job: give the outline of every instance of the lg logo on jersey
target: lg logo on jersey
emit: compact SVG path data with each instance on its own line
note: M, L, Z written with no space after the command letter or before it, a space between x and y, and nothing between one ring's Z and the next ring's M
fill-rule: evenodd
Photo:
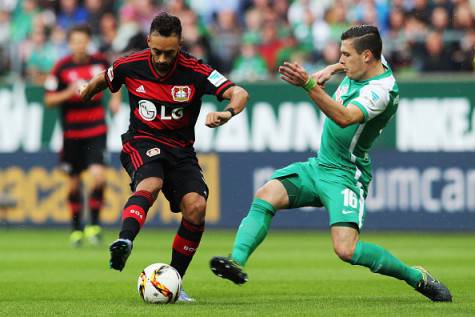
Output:
M157 116L157 110L155 105L151 102L147 100L140 100L138 104L139 106L139 113L142 118L147 121L153 121ZM160 109L160 120L178 120L182 118L184 114L184 108L180 107L172 109L161 104Z

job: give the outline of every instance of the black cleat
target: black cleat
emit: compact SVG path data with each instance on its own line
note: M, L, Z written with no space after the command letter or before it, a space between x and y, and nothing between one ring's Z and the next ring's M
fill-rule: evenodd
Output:
M248 280L247 274L243 270L241 266L237 263L229 258L225 257L213 257L210 261L210 267L213 273L218 276L232 281L233 282L238 285L246 283Z
M111 256L110 261L110 268L117 270L122 271L125 265L126 261L130 254L133 246L131 241L127 239L118 239L111 244L109 248Z
M423 279L415 289L417 291L427 297L431 300L435 302L452 302L452 296L448 288L437 280L425 269L421 267L413 267L419 271L423 274Z

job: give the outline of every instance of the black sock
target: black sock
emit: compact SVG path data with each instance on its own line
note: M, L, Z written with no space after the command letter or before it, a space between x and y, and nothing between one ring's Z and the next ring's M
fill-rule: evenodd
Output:
M81 221L81 214L83 206L82 205L82 201L81 192L79 188L77 190L71 191L68 195L68 201L71 211L71 219L72 229L73 231L82 230Z
M100 186L100 187L95 188L92 192L89 199L90 215L91 225L99 225L99 219L100 211L102 207L103 203L104 190L104 186Z
M174 240L173 244L172 255L172 260L170 265L176 269L179 273L182 279L187 269L199 245L202 235L204 231L204 224L200 225L194 225L188 222L183 218L182 221Z
M152 193L142 190L134 193L128 200L124 207L122 215L122 226L121 230L119 234L119 238L124 239L128 239L133 241L137 235L145 221L147 212L153 203L154 199Z

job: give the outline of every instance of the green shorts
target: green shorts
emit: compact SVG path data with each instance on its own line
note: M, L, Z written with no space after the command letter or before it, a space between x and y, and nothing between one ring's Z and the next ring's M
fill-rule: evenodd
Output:
M315 207L325 207L329 213L329 222L330 226L336 223L355 223L361 229L363 225L365 213L365 206L364 201L366 194L362 187L351 181L352 177L349 172L347 176L340 171L333 169L319 166L316 158L311 158L307 161L294 163L287 166L274 172L271 178L281 180L285 187L289 195L289 208L296 208L312 206Z

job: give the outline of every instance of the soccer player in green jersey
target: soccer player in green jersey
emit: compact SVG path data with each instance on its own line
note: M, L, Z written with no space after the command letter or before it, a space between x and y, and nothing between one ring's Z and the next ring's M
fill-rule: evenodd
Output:
M247 282L247 274L242 270L249 257L266 236L272 219L277 210L310 206L325 207L329 213L333 249L340 259L353 265L366 266L373 272L403 280L416 290L434 301L451 301L452 297L448 289L423 268L408 266L382 247L359 239L359 232L363 225L365 210L364 204L371 178L371 161L368 153L374 141L397 110L399 98L398 87L391 70L382 56L382 42L378 29L372 25L353 26L341 35L341 55L340 62L310 76L299 64L286 62L278 69L283 80L295 86L303 87L315 104L327 117L324 127L318 157L312 157L308 161L295 163L275 171L270 180L256 192L248 214L241 222L235 240L231 255L227 257L213 257L210 263L211 269L217 275L239 284ZM336 72L345 72L345 76L332 98L322 89L325 82Z

